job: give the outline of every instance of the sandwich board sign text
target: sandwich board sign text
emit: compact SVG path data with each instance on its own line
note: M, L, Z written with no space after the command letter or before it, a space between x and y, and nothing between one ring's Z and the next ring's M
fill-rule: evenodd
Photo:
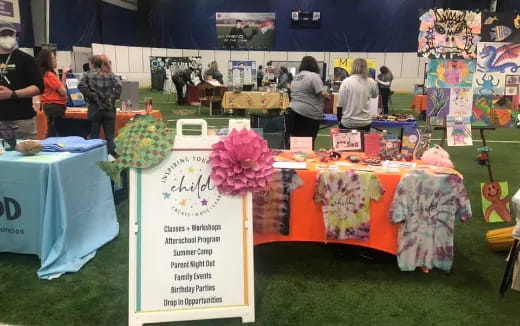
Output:
M220 194L210 179L211 168L209 160L212 145L218 141L220 137L207 135L207 123L203 120L187 120L178 120L175 148L169 156L157 166L149 169L132 169L130 173L130 230L129 325L142 325L146 323L206 319L241 317L244 322L254 322L253 248L252 233L252 199L250 194L243 196L229 196ZM182 128L186 125L196 125L201 127L203 135L195 136L183 135Z

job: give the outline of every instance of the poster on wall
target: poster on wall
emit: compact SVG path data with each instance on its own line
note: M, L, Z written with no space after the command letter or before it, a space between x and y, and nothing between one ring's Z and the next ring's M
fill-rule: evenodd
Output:
M196 56L190 57L157 57L151 56L150 59L151 84L153 89L161 91L170 83L165 83L168 79L181 80L185 84L187 83L196 84L197 80L201 81L202 65L201 57Z
M19 0L0 0L0 21L6 21L10 23L14 24L18 32L20 32L20 19Z
M334 81L341 81L352 73L352 65L355 59L353 58L335 58L334 61ZM377 62L372 59L366 59L369 70L369 74L371 78L375 78L376 76Z
M257 72L256 61L228 61L228 85L231 85L235 87L241 87L245 85L256 85L257 81Z
M420 16L420 23L418 41L418 57L455 59L472 59L476 57L477 44L480 40L481 28L481 13L472 11L467 11L444 9L430 9Z
M484 12L482 15L482 26L481 41L486 42L503 42L501 41L516 43L520 43L520 13L514 12Z
M270 49L274 47L275 33L275 13L234 13L216 12L216 19L217 43L219 48L234 49Z

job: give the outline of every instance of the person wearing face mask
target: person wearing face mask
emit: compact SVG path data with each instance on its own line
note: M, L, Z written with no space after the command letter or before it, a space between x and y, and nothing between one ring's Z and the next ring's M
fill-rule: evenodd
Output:
M0 125L17 125L16 137L19 139L36 139L36 121L35 117L36 113L33 108L32 97L38 95L43 92L43 81L35 60L29 55L17 49L16 30L13 24L4 21L0 21Z

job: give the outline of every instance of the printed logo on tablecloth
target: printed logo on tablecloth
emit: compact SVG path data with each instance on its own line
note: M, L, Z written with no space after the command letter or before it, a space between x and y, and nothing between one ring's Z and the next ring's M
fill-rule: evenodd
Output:
M209 152L200 151L189 155L183 154L178 154L178 156L162 173L161 181L163 190L162 193L163 200L168 201L171 205L171 209L177 214L182 216L193 217L205 216L211 213L219 204L221 197L212 181L210 177L211 172L211 168L209 160Z

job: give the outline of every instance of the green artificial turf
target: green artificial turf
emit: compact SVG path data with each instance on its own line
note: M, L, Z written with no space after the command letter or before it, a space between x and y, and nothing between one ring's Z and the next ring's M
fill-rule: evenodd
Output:
M505 253L493 253L488 249L485 234L488 230L508 226L504 223L484 224L481 210L480 182L487 181L487 169L475 163L476 147L481 144L477 140L474 147L447 148L456 166L464 175L466 187L470 195L474 216L464 225L457 221L455 237L455 258L452 273L446 273L435 270L428 274L420 272L400 272L393 256L349 246L314 243L279 243L262 245L255 248L255 296L257 325L519 325L520 293L509 291L503 299L498 294L498 288L505 266ZM68 274L51 281L38 280L36 274L39 264L37 256L0 253L0 323L19 325L127 325L128 302L128 201L122 201L116 206L121 230L118 238L98 251L96 257L77 273ZM512 193L520 188L520 175L516 172L520 158L520 143L494 142L499 141L520 141L519 129L501 129L486 135L493 149L491 160L496 181L508 181ZM161 109L164 119L197 118L196 107L178 107L158 92L143 92L141 96L153 96L154 107ZM229 319L176 323L171 325L241 325L240 319ZM410 113L411 95L396 94L393 99L394 110ZM210 119L208 125L219 127L227 125L226 119ZM330 140L324 136L318 138L318 147L330 147ZM175 115L178 110L193 110L193 114L186 116ZM207 114L207 108L203 108L203 114ZM433 138L440 138L437 132ZM327 129L320 133L326 135Z

